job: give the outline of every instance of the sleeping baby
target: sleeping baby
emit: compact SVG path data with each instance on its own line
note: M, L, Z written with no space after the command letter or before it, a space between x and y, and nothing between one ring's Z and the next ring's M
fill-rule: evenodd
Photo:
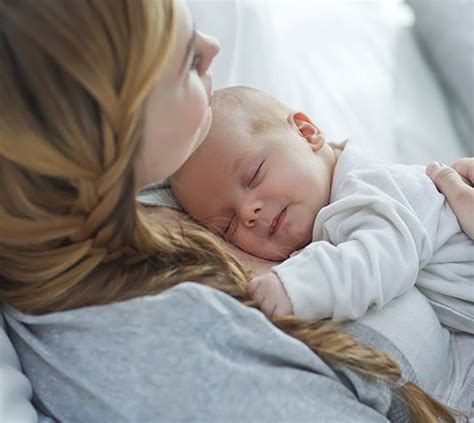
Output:
M244 87L233 87L215 92L212 99L213 122L207 139L170 181L174 195L187 213L245 252L269 260L278 261L271 272L255 277L249 284L249 293L268 317L292 314L302 318L358 319L371 307L382 307L415 284L427 296L443 323L453 329L474 333L474 242L464 234L444 197L425 174L425 166L408 166L374 160L349 141L339 144L329 144L320 130L305 113L292 110L264 92Z

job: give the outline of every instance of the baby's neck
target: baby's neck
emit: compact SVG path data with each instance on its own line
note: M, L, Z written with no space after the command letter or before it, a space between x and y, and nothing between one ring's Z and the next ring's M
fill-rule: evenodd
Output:
M332 149L334 153L335 159L335 164L336 164L338 160L340 155L341 155L345 145L343 144L329 144Z
M331 149L331 158L330 179L330 191L332 191L332 187L334 175L335 174L336 166L340 156L344 150L345 144L330 144L328 143Z
M327 144L330 146L331 150L331 156L332 154L331 161L331 185L332 183L332 178L334 174L338 160L343 151L345 144Z

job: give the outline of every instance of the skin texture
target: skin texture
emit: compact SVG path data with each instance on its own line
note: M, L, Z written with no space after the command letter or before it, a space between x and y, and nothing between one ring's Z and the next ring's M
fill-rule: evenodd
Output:
M430 163L427 167L426 172L436 185L438 189L445 195L450 206L456 215L459 223L464 232L472 239L474 239L474 158L464 158L455 161L450 167L436 162Z
M231 243L248 253L269 260L283 260L292 252L310 243L315 218L320 209L328 204L333 173L337 158L335 152L309 118L301 112L290 112L284 125L253 136L249 135L240 119L216 122L211 129L210 138L186 163L177 175L172 178L172 186L175 194L186 211L199 221L215 230ZM225 132L228 136L214 137L220 132Z
M277 317L293 314L293 307L284 287L277 275L271 272L267 272L252 278L247 287L247 291L253 300L255 300L264 314L270 319Z
M274 262L266 260L253 256L222 240L222 247L237 257L241 263L245 266L246 270L257 276L271 271L271 269L275 264ZM188 214L171 208L150 206L146 208L147 215L156 221L169 227L181 227L183 223L193 223L193 221Z
M238 113L230 114L223 119L216 119L205 142L171 180L174 193L186 211L201 222L217 231L228 241L251 255L270 260L282 260L292 252L308 244L311 240L314 221L319 210L329 203L332 178L339 153L326 143L323 135L304 113L291 111L284 124L251 136L245 123L245 117ZM292 314L293 308L281 281L269 268L264 268L250 282L247 289L249 294L269 318Z
M219 51L219 44L214 38L195 30L189 10L183 1L179 0L176 4L177 26L177 41L163 70L151 91L147 100L145 112L144 137L135 168L136 178L138 188L167 177L177 170L200 144L208 133L212 120L212 114L209 104L212 91L212 79L209 67Z
M136 179L138 188L167 177L178 169L201 144L208 133L212 120L212 113L209 104L212 93L212 79L210 69L213 60L219 51L219 45L215 39L194 29L189 10L182 1L176 1L176 8L178 33L177 42L162 73L156 82L147 100L145 114L144 137L135 168ZM249 271L259 275L269 272L273 263L246 253L227 243L222 245L237 256ZM188 219L185 214L162 207L149 207L148 214L161 223L178 226Z

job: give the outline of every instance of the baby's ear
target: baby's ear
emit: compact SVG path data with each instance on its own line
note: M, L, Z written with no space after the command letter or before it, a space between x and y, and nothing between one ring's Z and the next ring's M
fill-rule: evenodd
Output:
M308 116L301 112L291 112L288 117L288 121L292 127L294 127L298 132L310 145L313 151L313 152L317 152L323 147L325 143L325 139L323 134L320 130L311 120Z

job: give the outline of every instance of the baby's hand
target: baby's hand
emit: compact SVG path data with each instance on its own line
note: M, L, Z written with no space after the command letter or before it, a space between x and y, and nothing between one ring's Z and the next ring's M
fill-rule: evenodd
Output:
M252 279L248 284L247 291L253 300L257 302L260 308L268 318L283 316L293 314L292 304L291 303L284 287L277 275L271 272L267 272Z

